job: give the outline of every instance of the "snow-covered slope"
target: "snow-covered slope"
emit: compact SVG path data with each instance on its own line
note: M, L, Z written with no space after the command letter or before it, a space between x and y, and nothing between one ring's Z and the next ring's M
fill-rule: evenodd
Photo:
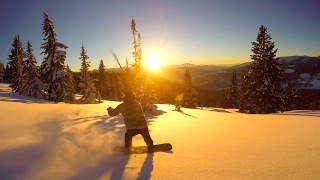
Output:
M121 115L112 118L106 114L106 107L115 106L120 102L105 101L95 105L55 103L28 98L12 93L7 84L0 84L0 179L69 179L73 180L102 179L233 179L318 179L320 175L320 130L320 113L316 111L293 111L284 113L264 115L248 115L239 113L235 110L228 110L211 108L197 109L186 109L182 108L183 112L173 111L174 107L170 105L157 105L164 113L158 116L146 115L149 123L150 133L155 143L170 142L173 146L172 152L135 155L123 155L114 153L112 148L123 143L125 129ZM133 145L144 145L142 137L138 136L133 139Z
M279 61L289 62L295 60L299 58L303 58L306 59L309 57L307 56L286 56L282 57L279 57Z

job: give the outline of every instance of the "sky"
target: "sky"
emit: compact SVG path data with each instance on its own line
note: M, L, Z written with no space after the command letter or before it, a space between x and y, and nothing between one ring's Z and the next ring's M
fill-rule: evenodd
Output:
M145 113L149 126L150 134L155 144L171 143L173 148L168 152L160 152L149 154L136 154L128 155L114 151L114 147L119 146L124 143L125 126L122 115L111 117L107 114L106 108L110 106L115 107L120 102L112 101L105 101L99 104L75 104L57 103L26 97L13 92L8 84L0 83L0 179L11 179L28 180L32 179L61 180L80 180L97 179L124 180L149 179L153 180L166 179L181 179L188 180L201 179L205 180L214 179L269 179L319 179L320 175L320 143L319 139L320 133L319 111L297 110L282 113L264 114L243 114L234 109L206 108L202 109L193 109L181 108L182 112L173 111L174 105L158 104L158 109L165 113L157 116ZM133 146L139 146L146 145L140 135L133 138Z
M98 0L94 1L85 0L81 1L73 0L64 1L60 0L48 0L44 1L0 0L0 61L6 65L14 37L19 34L25 48L29 40L32 45L39 65L43 60L42 49L40 49L44 37L42 29L43 17L43 11L49 15L49 19L53 21L58 41L68 46L66 62L73 71L79 71L81 64L79 57L82 43L84 45L91 65L90 69L97 69L102 59L106 68L118 67L109 50L112 47L124 67L126 57L132 65L133 39L130 28L132 17L136 22L136 29L141 34L142 42L143 60L145 61L150 55L155 54L161 57L164 65L190 63L199 65L218 64L238 64L250 61L251 50L252 46L251 42L255 41L261 24L266 26L278 51L276 56L290 56L297 55L320 56L320 25L319 21L320 13L320 2L315 0L293 0L283 1L271 0L267 1L261 0L171 0L139 0L133 1L129 0L109 1Z

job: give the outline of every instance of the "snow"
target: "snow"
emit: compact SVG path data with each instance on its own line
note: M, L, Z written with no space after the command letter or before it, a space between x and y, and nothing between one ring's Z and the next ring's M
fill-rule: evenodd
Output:
M310 74L306 73L302 73L301 75L300 73L300 77L304 79L311 77L310 76Z
M308 88L306 89L320 89L320 73L317 74L317 75L312 78L312 79L307 82L312 85L313 86L311 86Z
M294 69L286 69L284 73L294 73Z
M194 109L181 108L183 112L174 111L174 105L158 104L158 109L163 110L163 114L155 117L150 114L146 114L149 124L150 133L155 143L170 142L173 146L172 152L161 152L152 154L128 155L116 154L112 151L115 146L123 143L125 129L122 116L109 117L106 112L106 108L110 106L114 107L121 102L111 101L105 101L100 104L73 104L57 103L25 97L12 92L7 84L0 84L0 179L69 179L73 180L90 179L200 179L318 179L320 175L320 130L319 111L292 111L281 113L258 115L239 114L236 109L220 109L216 108ZM133 138L133 145L144 145L143 139L139 136Z

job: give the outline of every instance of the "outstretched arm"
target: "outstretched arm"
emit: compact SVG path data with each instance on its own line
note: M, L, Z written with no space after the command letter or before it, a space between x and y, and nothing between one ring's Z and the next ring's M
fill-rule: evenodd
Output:
M107 108L109 116L110 115L111 116L115 116L120 113L122 112L122 104L121 104L119 105L115 108L115 109L111 107L109 107Z
M107 110L109 115L111 116L115 116L118 114L114 111L116 110L111 107L108 107Z

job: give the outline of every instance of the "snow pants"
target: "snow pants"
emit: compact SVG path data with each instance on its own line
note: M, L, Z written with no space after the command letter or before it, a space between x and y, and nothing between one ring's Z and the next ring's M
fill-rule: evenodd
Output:
M141 134L145 142L148 147L153 146L153 140L152 140L150 135L149 132L148 128L143 128L141 129L135 129L127 130L127 132L125 134L125 147L129 148L130 147L132 146L132 137L137 135L140 134Z

